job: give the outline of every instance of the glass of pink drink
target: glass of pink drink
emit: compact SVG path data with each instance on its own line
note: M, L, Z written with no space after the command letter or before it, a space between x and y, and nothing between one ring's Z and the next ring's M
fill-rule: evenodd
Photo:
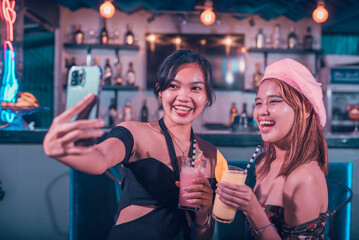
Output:
M198 178L203 177L205 176L206 162L205 160L197 159L193 165L192 161L192 159L188 157L183 157L182 160L182 168L180 174L180 186L179 201L178 208L188 210L199 210L200 208L199 204L192 203L188 202L186 198L183 197L183 194L189 193L188 192L184 190L184 188L192 185L192 180Z

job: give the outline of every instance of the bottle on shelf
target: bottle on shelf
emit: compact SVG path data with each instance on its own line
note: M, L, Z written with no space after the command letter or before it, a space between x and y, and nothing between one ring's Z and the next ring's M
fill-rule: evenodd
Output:
M272 48L276 48L275 49L282 47L280 46L281 44L281 28L280 24L276 24L274 27L273 34L272 32L271 38L271 42Z
M127 100L125 105L123 109L123 121L131 121L132 119L132 107L129 100Z
M98 57L94 57L93 60L93 66L97 66L99 69L102 77L102 75L103 71L101 66L100 66Z
M260 28L256 36L256 48L264 48L265 46L266 41L265 37L266 38L264 33L263 32L262 28Z
M106 59L106 63L104 67L104 85L107 86L111 86L112 84L112 77L113 75L112 68L111 68L109 59Z
M231 106L230 115L230 127L234 127L233 126L235 120L235 117L238 116L238 111L236 107L236 103L233 102Z
M311 28L309 25L307 28L307 32L305 36L304 35L303 44L303 48L306 49L312 49L313 41L313 37L311 33Z
M109 40L108 32L106 26L106 20L107 19L103 18L103 26L101 30L100 37L100 44L108 44Z
M124 43L127 45L133 45L134 43L134 35L132 31L132 24L128 23L127 26L127 31L125 35Z
M134 70L133 67L133 63L131 62L130 61L128 71L126 73L125 79L126 85L130 86L134 86L135 84L136 79L136 75Z
M76 26L75 32L73 34L73 38L75 43L78 44L83 44L84 42L84 34L82 30L81 31L81 26L82 25L78 24Z
M117 121L117 111L116 107L115 98L111 98L111 100L108 113L108 121L109 127L114 127L116 125Z
M298 37L296 33L295 27L293 26L291 26L289 32L287 39L287 45L288 49L293 49L297 47L298 41Z
M120 59L120 55L118 54L114 60L114 64L115 74L114 72L115 80L115 85L121 86L122 84L123 86L122 68L122 65Z
M141 122L148 122L148 111L147 102L146 98L143 102L143 104L141 110Z
M240 127L245 129L248 128L248 121L247 108L247 104L245 103L243 103L243 106L242 111L240 115Z
M261 65L258 61L255 65L255 71L253 75L253 87L256 88L259 86L261 79L262 81L263 75L263 74L261 70Z

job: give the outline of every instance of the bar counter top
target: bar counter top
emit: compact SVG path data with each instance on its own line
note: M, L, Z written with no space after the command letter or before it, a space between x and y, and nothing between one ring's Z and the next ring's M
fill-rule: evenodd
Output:
M200 137L210 142L215 146L232 147L246 147L255 146L261 143L261 137L258 131L241 131L233 132L225 130L207 130L205 131L197 131L196 134ZM21 131L10 131L0 130L0 144L9 143L14 144L18 143L33 144L41 144L46 133L47 133L47 129L35 129L37 130ZM359 136L355 136L348 134L333 134L329 133L325 135L327 142L329 148L359 148Z

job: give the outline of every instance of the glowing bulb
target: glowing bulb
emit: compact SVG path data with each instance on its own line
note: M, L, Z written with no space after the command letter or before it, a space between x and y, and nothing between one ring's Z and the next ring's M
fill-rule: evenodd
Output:
M150 34L149 36L148 34L147 40L151 42L154 42L156 40L156 36L154 34Z
M179 37L175 38L174 42L175 40L175 44L180 44L181 43L181 39L182 38Z
M322 23L325 22L328 18L328 12L323 5L319 5L313 12L312 16L314 21L318 23Z
M207 8L206 10L202 12L200 16L201 22L205 25L210 25L214 23L216 18L215 14L212 10L211 8Z
M228 46L232 44L232 39L229 37L227 37L224 42L226 43L224 44Z
M110 1L105 1L100 7L99 12L100 10L100 15L105 18L110 18L114 15L115 11L115 7L113 5Z

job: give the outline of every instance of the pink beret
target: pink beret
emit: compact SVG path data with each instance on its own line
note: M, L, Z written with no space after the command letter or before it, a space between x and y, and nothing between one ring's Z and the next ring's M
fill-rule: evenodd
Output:
M320 82L319 84L310 71L303 65L292 59L286 58L275 62L269 65L265 70L264 76L261 81L270 78L275 78L285 82L297 90L302 94L310 101L314 108L314 110L319 121L321 126L324 127L326 122L326 112L323 101L323 95Z

